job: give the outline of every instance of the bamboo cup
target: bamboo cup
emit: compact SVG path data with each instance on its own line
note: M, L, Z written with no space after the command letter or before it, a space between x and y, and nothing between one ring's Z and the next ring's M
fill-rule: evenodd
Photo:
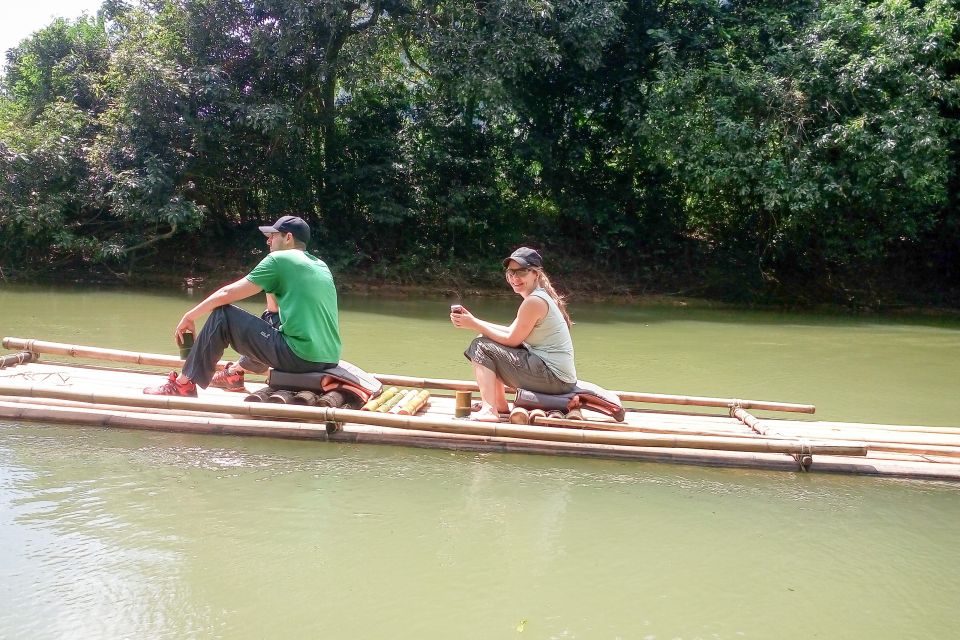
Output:
M455 417L460 418L467 417L471 414L472 396L472 391L455 391Z
M178 344L180 357L181 359L186 360L190 353L194 343L194 336L192 332L187 331L182 334L182 342Z

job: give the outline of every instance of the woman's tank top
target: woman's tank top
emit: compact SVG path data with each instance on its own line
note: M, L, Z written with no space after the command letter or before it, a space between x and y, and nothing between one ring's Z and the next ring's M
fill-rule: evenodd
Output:
M555 375L564 382L575 383L577 378L574 362L574 350L571 336L567 325L561 312L556 303L544 289L538 287L530 294L546 301L548 305L548 312L535 326L528 336L524 344L530 352L541 358Z

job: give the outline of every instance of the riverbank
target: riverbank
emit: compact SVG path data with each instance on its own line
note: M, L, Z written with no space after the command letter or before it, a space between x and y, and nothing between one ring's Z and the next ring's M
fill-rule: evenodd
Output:
M865 289L856 291L795 290L793 295L781 289L745 290L737 287L737 274L730 273L727 280L715 271L695 271L688 266L671 271L661 269L645 274L619 274L567 259L549 271L556 288L574 304L581 303L722 309L745 309L867 315L960 318L960 295L945 291L934 304L915 291ZM190 289L200 293L211 291L246 274L253 263L263 255L262 250L238 247L198 256L165 256L149 268L142 267L123 273L102 265L71 266L56 272L0 271L0 284L67 285L167 290ZM455 265L433 264L426 266L369 264L362 267L330 259L339 292L356 296L393 299L444 298L459 300L474 298L509 299L514 295L503 283L499 265L486 262L466 262Z

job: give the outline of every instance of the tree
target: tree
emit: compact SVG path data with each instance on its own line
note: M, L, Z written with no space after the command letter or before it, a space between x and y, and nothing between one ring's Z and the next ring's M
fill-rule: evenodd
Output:
M920 7L898 0L867 4L846 0L827 4L797 2L785 13L747 4L711 11L705 35L694 42L667 28L655 33L661 43L660 68L652 87L644 132L664 153L664 161L683 190L691 227L713 242L752 257L765 279L856 276L868 265L877 265L895 244L917 241L934 224L947 201L947 185L951 175L949 145L952 123L941 114L944 105L956 102L958 86L945 75L945 64L955 51L956 12L948 3L935 1Z
M98 251L85 226L86 222L100 213L102 202L89 180L88 148L97 131L97 118L107 104L98 88L99 79L105 70L109 56L107 37L101 21L83 17L76 21L57 20L10 50L0 96L0 170L5 186L0 193L0 249L12 264L22 264L28 256L58 264L78 256L92 257Z

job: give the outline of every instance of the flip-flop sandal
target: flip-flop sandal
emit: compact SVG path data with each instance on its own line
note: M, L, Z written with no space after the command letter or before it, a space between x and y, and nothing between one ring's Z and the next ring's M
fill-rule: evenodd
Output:
M502 418L495 421L491 420L482 420L472 416L466 416L461 418L455 418L457 419L476 422L481 423L492 424L496 424L502 422Z
M471 404L470 410L472 414L473 413L480 411L482 407L482 403L478 401ZM509 414L509 410L505 412L500 412L500 416Z

